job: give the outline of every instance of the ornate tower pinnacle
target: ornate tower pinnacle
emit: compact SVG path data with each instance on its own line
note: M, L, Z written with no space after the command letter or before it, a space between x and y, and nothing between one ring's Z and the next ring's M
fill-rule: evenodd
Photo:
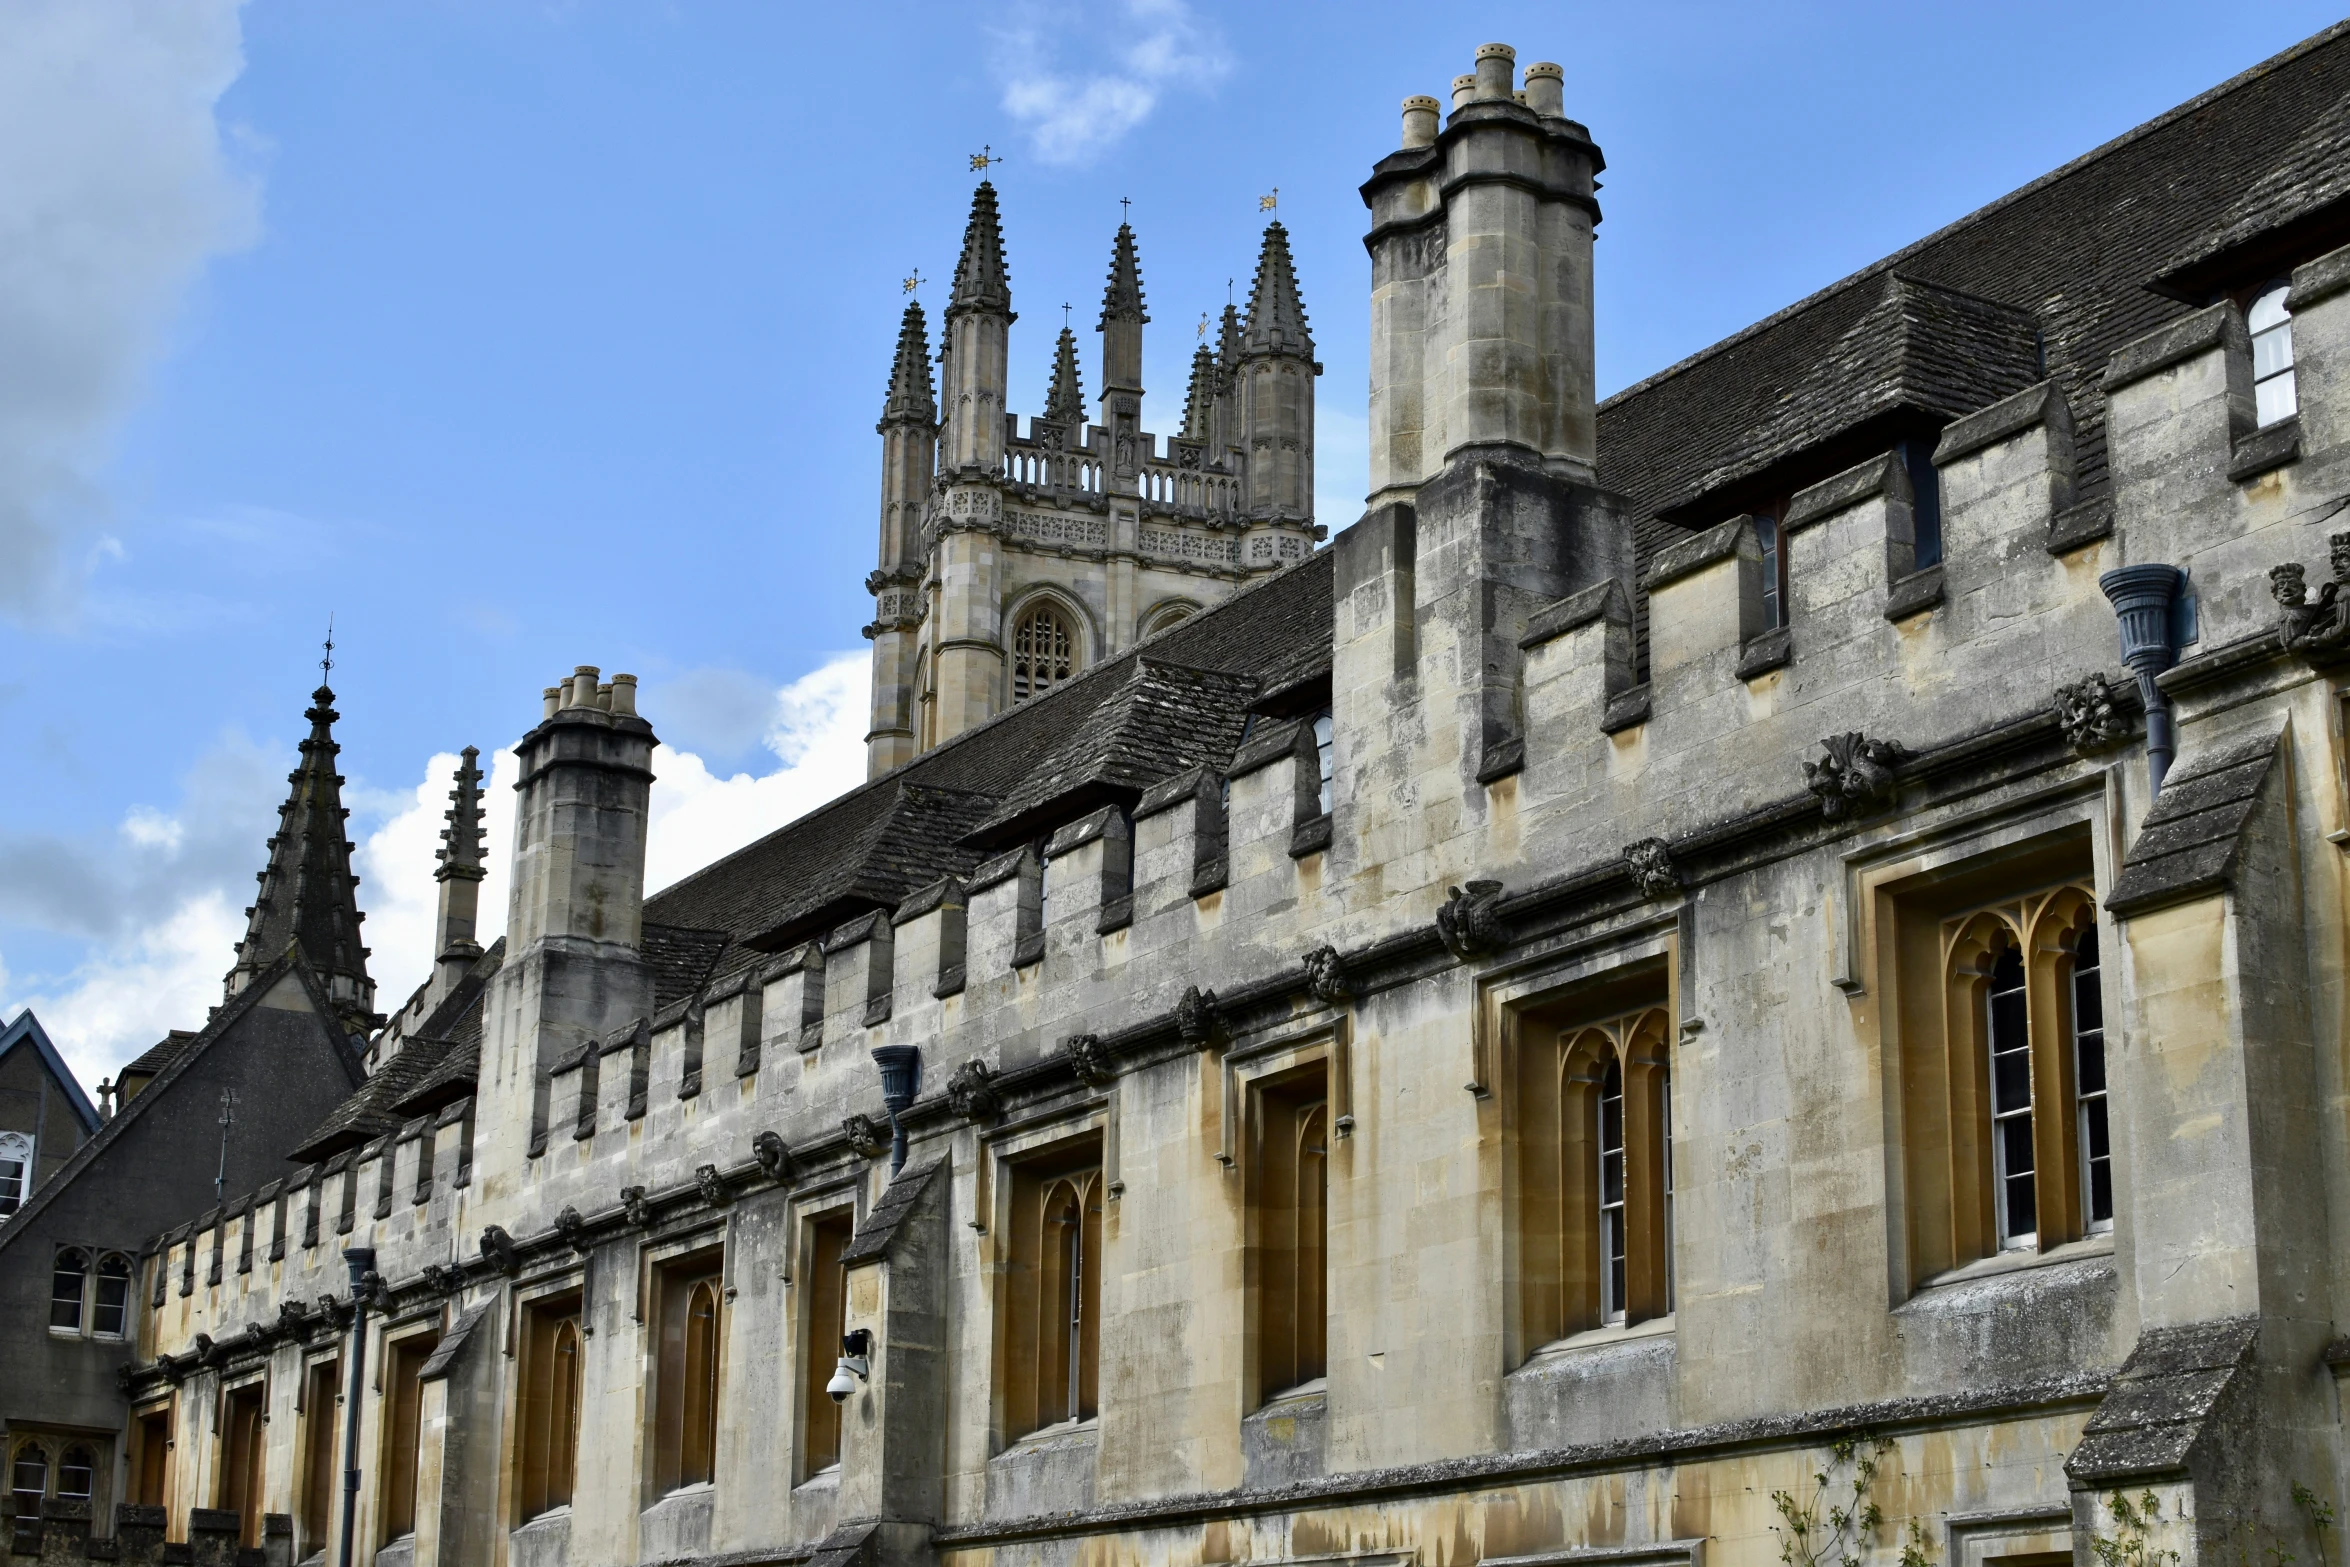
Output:
M1214 353L1203 340L1195 349L1191 367L1183 415L1182 438L1188 441L1207 442L1213 440L1218 386L1218 370Z
M484 877L485 817L481 787L484 776L478 766L479 749L470 746L463 749L442 832L435 879L440 885L436 932L435 1001L453 989L482 950L477 939L479 885Z
M983 180L975 190L947 311L949 318L964 310L983 310L1010 315L1011 297L996 194L991 182Z
M1282 355L1312 361L1314 351L1284 226L1277 219L1266 226L1252 289L1243 338L1243 351L1247 356Z
M1313 500L1314 378L1320 373L1299 292L1285 227L1276 220L1266 226L1239 346L1239 422L1247 456L1247 515L1252 521L1294 528L1311 525ZM1249 564L1280 564L1300 557L1305 545L1294 538L1261 543L1251 539Z
M880 425L903 421L934 427L938 416L931 374L925 315L918 301L909 301L903 314Z
M914 751L913 679L915 631L919 623L918 584L924 563L923 513L937 468L938 404L933 392L926 319L918 301L909 301L902 316L884 407L875 431L882 437L883 461L877 568L866 581L875 598L875 617L865 630L874 643L872 706L868 735L869 770L876 775L908 759ZM1000 350L1003 318L966 314L958 325L983 357L989 334L972 329L990 324ZM1000 239L989 248L1001 279Z
M1072 425L1082 424L1085 416L1081 377L1074 332L1064 325L1057 342L1052 378L1043 417L1051 421Z
M331 1000L343 1029L363 1033L382 1022L373 1010L374 986L365 968L369 950L360 944L361 914L354 895L360 879L350 871L352 847L346 835L347 810L340 803L339 747L332 734L334 693L322 683L305 715L312 727L300 746L300 762L288 776L290 795L281 807L279 829L268 841L269 861L257 877L260 887L255 904L246 911L249 925L225 982L226 995L235 996L291 946L296 947Z
M1141 393L1142 328L1147 322L1134 234L1129 224L1122 223L1116 233L1101 316L1097 328L1103 335L1104 397L1117 392Z
M1003 456L1005 402L1008 385L1008 328L1014 320L1000 220L993 185L983 180L975 191L950 299L944 316L945 336L942 383L944 422L940 468L949 473L996 474Z

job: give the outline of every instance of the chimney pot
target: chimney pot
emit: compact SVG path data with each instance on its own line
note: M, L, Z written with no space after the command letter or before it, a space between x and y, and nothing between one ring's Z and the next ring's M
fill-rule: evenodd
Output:
M568 706L579 707L595 707L595 692L599 671L597 666L576 666L570 685Z
M632 674L616 673L610 684L610 709L615 715L632 717L637 715L636 699L638 678Z
M1452 84L1452 96L1454 111L1464 108L1474 95L1477 79L1474 74L1463 74L1454 78Z
M1437 99L1423 94L1404 98L1402 106L1402 145L1406 150L1433 146L1438 134L1440 105Z
M1510 45L1489 42L1477 49L1474 77L1474 98L1480 101L1509 101L1513 98L1515 50Z
M1528 66L1524 73L1525 87L1524 100L1535 112L1546 117L1563 117L1563 67L1553 62L1537 62Z
M543 719L552 719L558 710L561 696L564 688L560 686L550 686L543 689Z

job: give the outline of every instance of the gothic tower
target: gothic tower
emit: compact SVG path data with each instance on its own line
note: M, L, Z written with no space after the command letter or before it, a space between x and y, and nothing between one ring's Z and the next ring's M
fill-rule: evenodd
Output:
M1195 350L1181 428L1163 442L1142 427L1145 306L1137 234L1124 222L1115 231L1097 330L1102 341L1096 423L1088 421L1075 335L1065 324L1056 337L1045 409L1022 424L1007 408L1012 301L996 190L983 181L974 193L943 324L938 400L933 402L923 314L909 305L901 326L879 433L884 443L879 563L866 584L876 598L869 769L876 776L1216 603L1253 577L1304 560L1321 534L1313 520L1313 347L1284 228L1267 226L1246 316L1228 303L1217 339Z
M352 850L344 825L349 813L340 803L339 746L332 735L334 693L322 683L305 714L312 728L300 745L300 762L288 777L291 793L280 809L279 830L268 840L269 860L257 877L259 889L234 965L225 980L225 996L234 997L291 946L296 946L329 998L346 1033L366 1033L383 1020L374 1014L374 985L367 972L368 949L360 944L361 913L354 897L360 880L350 869Z

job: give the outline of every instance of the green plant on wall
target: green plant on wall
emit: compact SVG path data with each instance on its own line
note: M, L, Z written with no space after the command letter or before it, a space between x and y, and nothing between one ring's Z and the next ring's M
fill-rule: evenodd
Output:
M1839 1439L1830 1447L1827 1465L1814 1473L1809 1491L1802 1497L1782 1489L1773 1491L1770 1498L1782 1522L1772 1527L1779 1538L1779 1559L1787 1567L1862 1567L1864 1547L1873 1544L1884 1515L1869 1493L1877 1473L1878 1455L1890 1449L1891 1441L1864 1433ZM1904 1549L1904 1567L1911 1567L1908 1551ZM1919 1529L1915 1540L1922 1546L1923 1534Z
M2335 1524L2335 1510L2332 1504L2322 1500L2309 1487L2297 1482L2292 1486L2292 1500L2308 1520L2316 1542L2319 1567L2331 1567L2328 1545L2328 1536Z
M2159 1500L2150 1489L2134 1502L2126 1494L2116 1491L2108 1494L2107 1507L2115 1522L2112 1534L2093 1534L2089 1543L2101 1567L2175 1567L2180 1558L2175 1550L2153 1548L2149 1538L2153 1526L2159 1519Z

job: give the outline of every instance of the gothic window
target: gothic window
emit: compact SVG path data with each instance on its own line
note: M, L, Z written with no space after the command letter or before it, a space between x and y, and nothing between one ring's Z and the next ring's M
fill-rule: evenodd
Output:
M1304 1071L1261 1086L1254 1093L1251 1208L1256 1232L1252 1256L1257 1302L1256 1340L1259 1401L1323 1377L1326 1369L1327 1150L1329 1119L1326 1063L1318 1062Z
M839 1463L841 1453L840 1408L825 1390L834 1369L845 1327L845 1278L841 1260L853 1233L852 1214L845 1209L816 1217L809 1223L802 1291L805 1312L799 1368L802 1396L801 1477L805 1479Z
M258 1381L224 1392L219 1426L218 1489L217 1506L238 1516L240 1544L259 1546L264 1476L264 1387Z
M93 1332L99 1336L120 1338L126 1335L128 1326L128 1304L132 1272L130 1260L121 1253L107 1253L101 1257L98 1272Z
M1197 606L1187 602L1177 601L1163 604L1153 609L1145 619L1139 635L1143 638L1149 638L1182 623L1197 612Z
M30 1136L13 1132L0 1132L0 1216L15 1213L29 1197L33 1185L34 1145Z
M1946 911L1919 910L1902 920L1899 1025L1911 1275L1916 1281L2003 1252L2042 1252L2111 1228L2115 1198L2096 910L2087 888L2071 885L1985 906L1974 902Z
M301 1428L303 1451L297 1519L299 1529L296 1555L302 1559L325 1550L330 1532L333 1501L336 1491L336 1447L338 1428L339 1359L326 1359L309 1364L305 1373ZM157 1454L156 1468L160 1477L161 1453Z
M1516 1029L1517 1230L1524 1345L1527 1349L1603 1325L1632 1325L1672 1310L1671 1110L1667 1012L1654 1005L1623 1013L1604 1006L1528 1012Z
M581 1383L579 1297L575 1295L533 1304L528 1313L523 1348L523 1398L518 1420L520 1441L520 1516L524 1521L570 1505L573 1499Z
M389 1347L383 1396L381 1515L380 1544L388 1545L415 1532L417 1512L417 1494L421 1440L422 1369L437 1344L437 1337L429 1335L401 1341Z
M2247 326L2251 334L2257 423L2266 426L2297 412L2297 389L2290 318L2286 306L2290 284L2283 279L2265 286L2254 299L2247 314Z
M56 1482L56 1495L59 1500L89 1502L95 1489L97 1462L92 1449L88 1445L76 1444L66 1449L59 1461Z
M18 1446L11 1466L10 1485L19 1517L39 1517L40 1502L48 1495L49 1461L47 1451L38 1442L26 1441Z
M1003 1350L1005 1436L1015 1439L1039 1428L1093 1418L1097 1412L1102 1198L1099 1139L1089 1139L1075 1151L1012 1166L1009 1259L1005 1282L1005 1336Z
M88 1254L69 1246L57 1252L54 1265L49 1323L52 1330L80 1334L83 1326L89 1267Z
M1020 613L1014 628L1011 671L1011 692L1014 703L1025 701L1069 679L1076 670L1077 640L1069 620L1059 609L1048 604L1037 604Z
M720 1257L714 1250L686 1258L663 1269L659 1297L659 1353L655 1383L653 1450L657 1495L713 1482L720 1361Z

